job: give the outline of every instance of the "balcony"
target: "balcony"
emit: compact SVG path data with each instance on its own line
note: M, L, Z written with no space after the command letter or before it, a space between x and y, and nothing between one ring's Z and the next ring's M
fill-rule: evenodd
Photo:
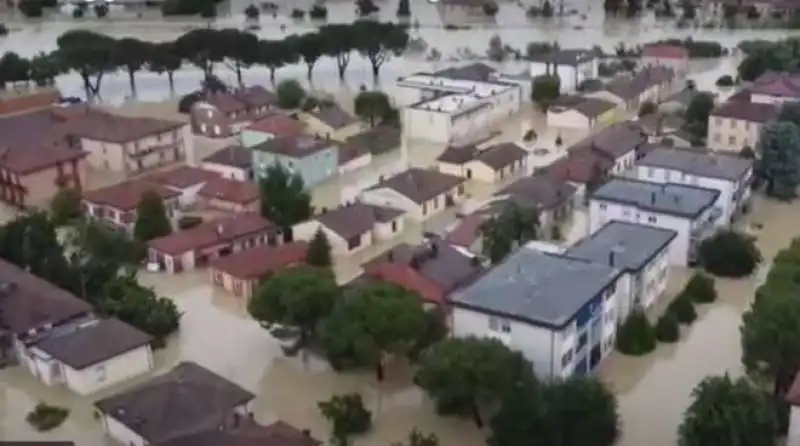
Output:
M183 146L183 139L178 139L174 141L169 143L153 145L144 149L135 149L132 151L128 151L127 154L130 159L137 160L145 157L151 154L158 152L169 150L178 149Z

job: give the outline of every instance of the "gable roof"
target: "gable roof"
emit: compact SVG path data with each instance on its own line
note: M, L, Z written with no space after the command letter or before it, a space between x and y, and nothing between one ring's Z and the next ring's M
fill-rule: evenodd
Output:
M151 336L117 319L110 319L94 320L84 324L55 332L36 343L36 347L75 370L82 370L93 365L110 359L145 345L153 341Z
M589 118L595 118L615 108L617 106L612 102L600 98L588 97L584 100L576 103L572 108L583 115Z
M528 152L515 143L506 142L492 145L481 150L477 153L475 159L495 170L500 170L516 162L524 159L528 154Z
M379 125L348 138L340 145L340 153L345 152L369 152L373 154L380 154L385 153L393 149L400 147L402 130L398 127L387 125Z
M740 180L753 166L753 161L734 155L695 149L659 147L649 151L646 155L637 161L637 165L663 168L680 171L685 173L708 178L716 178L734 182Z
M454 306L489 314L494 314L552 328L561 328L571 321L580 310L593 298L597 296L615 280L621 272L608 266L554 254L541 252L525 247L515 252L468 287L450 296L450 300Z
M188 251L224 243L228 243L241 237L262 232L274 228L274 224L257 214L248 212L235 214L231 216L209 221L188 229L181 230L165 236L156 238L147 242L148 248L169 255L175 255L182 254Z
M677 232L667 229L619 221L611 221L598 230L577 242L565 252L566 256L582 259L616 268L621 268L627 271L640 271L656 256L667 248L677 235Z
M642 48L641 57L649 57L663 59L689 59L689 52L685 47L677 45L658 44L656 45L647 45Z
M302 136L281 136L271 139L265 141L252 147L251 150L255 150L267 152L295 158L303 158L321 151L333 145L331 141L304 135Z
M288 115L281 113L275 113L258 120L254 122L246 128L248 130L261 132L279 136L299 136L305 133L307 125L301 121Z
M185 122L145 117L135 117L116 115L85 106L83 113L75 113L65 124L65 132L79 137L98 141L121 144L139 140L154 135L176 130L187 125Z
M203 162L244 169L250 169L252 166L252 154L250 150L240 145L231 145L225 147L206 157L202 160Z
M358 119L347 112L337 104L333 103L334 104L321 104L306 112L330 128L336 130L358 123Z
M713 206L720 194L718 190L673 183L653 183L631 179L615 177L599 188L591 195L591 199L627 204L644 210L686 218L694 219L707 209Z
M224 424L231 415L233 409L254 399L255 395L234 383L193 362L182 362L168 372L156 377L145 383L96 402L95 406L103 413L117 421L139 435L149 443L164 441L206 430L214 429Z
M191 166L181 166L170 169L153 173L141 178L145 180L167 187L178 189L183 189L201 184L220 177L219 173Z
M60 93L56 90L49 90L47 91L37 92L29 94L23 94L12 97L7 97L0 99L0 116L8 116L48 108L59 102L61 98Z
M564 181L560 181L545 173L540 173L532 176L521 178L494 194L489 208L496 208L504 206L509 200L523 207L533 207L545 210L553 209L572 199L577 191L576 187Z
M230 203L243 204L249 204L259 199L260 195L260 190L258 185L254 183L244 181L240 181L220 176L209 181L198 191L198 195L207 199L225 201Z
M153 446L316 446L322 443L309 436L308 431L301 431L286 423L279 421L267 426L260 425L251 420L249 421L239 421L224 429L214 429L201 432L160 443Z
M305 263L308 246L307 242L295 242L274 246L262 245L234 253L228 256L215 259L211 264L212 268L240 279L251 279L258 278L290 266Z
M458 176L446 174L430 169L410 168L410 169L393 176L377 184L369 189L370 190L385 188L391 189L417 203L421 204L449 191L464 182L464 179Z
M561 65L577 66L577 65L589 62L597 58L597 54L593 50L579 49L554 49L556 50L531 55L530 60L533 62Z
M323 213L314 217L318 222L344 239L348 239L365 233L371 231L377 222L390 222L404 213L401 211L385 207L371 205L360 202L344 205Z
M673 69L663 66L649 66L630 76L625 75L617 78L608 83L605 90L625 101L629 101L636 98L650 88L656 85L662 84L675 78L675 73Z
M49 324L55 326L87 314L92 310L90 305L77 297L38 277L25 271L10 263L0 259L0 276L2 280L0 284L0 312L3 322L11 332L19 336L25 334L30 330L40 328Z
M165 200L179 196L181 192L167 188L163 186L144 179L134 179L99 189L84 192L83 197L83 201L93 204L108 206L123 211L127 211L136 208L143 195L149 191L153 191Z

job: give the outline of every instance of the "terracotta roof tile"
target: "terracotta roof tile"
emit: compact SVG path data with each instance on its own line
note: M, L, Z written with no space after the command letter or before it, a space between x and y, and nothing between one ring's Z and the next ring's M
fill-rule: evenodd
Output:
M344 205L314 217L318 222L345 239L348 239L360 235L372 230L374 226L377 222L390 222L404 213L398 210L356 202L348 205Z
M601 179L609 168L613 165L613 162L595 151L587 149L583 149L574 151L550 165L546 170L551 177L558 181L585 184Z
M769 103L755 103L747 101L728 100L717 107L711 112L711 117L716 117L729 118L751 122L759 123L763 123L776 119L780 112L779 106Z
M192 228L176 232L166 236L157 238L148 242L148 247L158 252L170 255L177 255L190 251L200 249L217 244L228 243L239 238L252 234L254 235L274 227L273 223L254 213L242 213L228 217L206 222Z
M464 247L468 247L481 237L481 226L486 217L478 213L473 213L461 218L457 223L455 227L448 231L445 237L446 241L455 245Z
M73 115L66 123L64 130L68 134L92 140L115 143L124 143L131 142L161 133L176 130L188 124L180 121L176 121L143 117L130 117L117 115L89 108L85 108L85 113Z
M221 177L219 173L195 167L187 166L181 166L171 169L154 173L143 178L143 179L163 186L180 189L183 189L212 181Z
M425 300L433 303L440 304L444 304L444 294L441 288L432 281L428 279L409 266L404 264L385 262L369 266L365 270L365 275L377 279L394 284L407 290L416 293Z
M65 163L81 159L88 156L88 152L81 150L58 146L45 146L38 149L0 149L0 166L10 171L21 174L26 174L38 171L54 166L59 163Z
M251 420L247 421L240 421L236 424L224 429L217 428L195 433L152 446L316 446L322 444L307 433L281 421L265 426L260 425Z
M0 99L0 116L7 116L51 107L61 100L59 91L47 91L4 99Z
M108 206L123 211L135 209L141 199L142 195L149 191L155 192L164 200L176 197L181 193L143 179L135 179L106 187L85 192L82 197L84 201L92 204Z
M235 253L229 256L216 259L212 262L211 267L216 270L223 272L237 278L246 279L259 278L285 268L305 263L306 253L309 245L303 241L275 246L263 245Z
M413 201L420 204L432 199L451 190L464 182L463 178L456 176L443 173L430 169L411 168L379 183L369 189L375 189L386 188L391 189L407 197Z
M247 129L279 136L299 136L305 133L307 125L303 122L282 113L275 113L252 123Z
M259 186L253 183L239 181L222 177L218 177L210 180L199 190L198 195L208 199L213 199L240 204L248 204L259 199L260 195Z
M250 169L252 166L252 154L250 150L240 145L230 145L208 156L202 160L202 162L244 169Z
M689 59L689 52L685 47L676 45L665 45L648 45L643 48L642 51L641 57L650 57L664 59Z

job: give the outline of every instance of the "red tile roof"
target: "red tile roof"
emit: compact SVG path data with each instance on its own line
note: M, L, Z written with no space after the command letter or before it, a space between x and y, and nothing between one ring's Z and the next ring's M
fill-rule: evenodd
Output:
M768 103L756 103L747 101L735 100L729 100L716 107L711 113L711 117L716 117L729 118L751 122L760 123L765 123L777 117L780 111L779 105Z
M43 170L54 166L60 163L75 161L86 157L88 152L81 150L58 146L42 147L38 149L29 150L17 149L0 149L0 167L13 172L18 173L23 175Z
M302 135L305 131L307 125L303 122L281 113L277 113L266 117L252 123L247 129L250 130L262 132L279 136L297 136Z
M4 116L22 113L39 109L47 108L60 101L60 95L58 91L48 91L14 97L0 100L0 116Z
M422 275L409 265L390 262L382 262L366 266L365 271L365 276L377 279L394 284L409 291L416 293L427 301L438 304L444 304L444 292L437 284Z
M240 279L248 279L259 278L282 269L304 263L308 246L306 242L296 242L283 245L274 246L263 245L235 253L229 256L216 259L211 265L214 269Z
M220 176L209 181L199 190L198 195L208 199L212 199L241 204L247 204L259 199L260 193L258 185L248 182L244 182L226 178Z
M590 183L603 177L608 169L613 165L613 162L606 157L589 148L571 151L567 156L556 161L547 168L548 174L557 181L570 182L582 184Z
M758 77L747 89L751 94L759 94L771 96L795 98L800 98L800 75L783 72L767 72Z
M99 189L88 191L83 194L83 200L89 203L94 204L108 206L123 211L132 210L137 206L143 194L149 191L155 192L164 200L177 197L180 193L155 183L142 179L137 179L120 183Z
M474 213L461 218L455 227L446 234L445 240L452 244L464 247L467 247L473 244L481 235L481 226L484 220L484 216Z
M84 113L73 113L64 125L65 133L92 140L114 143L126 143L135 141L154 135L179 129L187 124L181 121L176 121L143 117L132 117L116 115L87 107L83 107Z
M218 244L230 243L241 237L266 231L274 226L271 222L254 213L244 213L203 223L193 228L176 232L166 236L154 239L148 242L148 247L158 252L169 255L178 255L190 251L200 249Z
M221 177L219 173L207 170L189 166L182 166L164 171L154 173L145 177L146 180L168 187L182 189L198 185Z
M685 47L676 45L647 45L642 50L642 57L650 57L666 59L689 59L689 52Z

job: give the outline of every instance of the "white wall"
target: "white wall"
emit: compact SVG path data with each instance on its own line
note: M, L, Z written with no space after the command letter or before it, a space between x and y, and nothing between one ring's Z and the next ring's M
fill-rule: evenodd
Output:
M176 188L169 186L165 186L170 189L182 193L178 198L178 202L181 207L187 207L191 206L197 202L197 195L200 190L205 186L206 182L201 183L184 188Z
M450 140L451 128L451 117L449 113L428 110L417 108L405 108L403 111L403 127L407 138L428 140L445 144Z
M388 240L396 237L404 231L405 225L405 221L403 216L400 216L391 222L379 223L376 224L374 230L374 239L378 241ZM393 228L393 224L394 222L394 230Z
M409 216L417 220L422 220L423 217L420 205L404 196L391 189L385 188L363 190L358 196L358 200L368 204L379 206L387 207L400 210L407 212Z
M122 445L131 446L145 446L148 444L144 439L111 416L105 413L102 418L103 427L106 434L114 439Z
M65 365L64 370L66 385L72 390L81 395L86 395L119 383L149 371L153 368L153 354L150 345L145 345L103 362L78 371Z
M688 262L689 244L693 222L688 219L640 210L634 206L591 199L589 206L589 233L593 233L610 221L615 220L640 224L672 230L678 233L670 248L670 261L672 265L681 266L686 266Z
M648 309L658 301L665 291L668 282L669 270L669 254L672 244L675 240L672 241L647 264L637 278L634 278L641 287L641 304L644 309Z
M587 130L591 128L592 124L586 116L574 109L568 108L564 108L557 111L551 108L551 109L547 111L547 123L548 127L568 128L571 129Z
M218 173L225 178L244 182L249 181L246 170L236 167L230 166L207 162L203 162L201 166L202 169Z
M611 170L612 174L619 174L628 170L635 166L636 158L636 150L632 150L624 155L614 160L614 165Z
M338 173L341 175L361 169L368 166L372 161L372 153L366 152L359 156L344 164L339 165L338 169Z

